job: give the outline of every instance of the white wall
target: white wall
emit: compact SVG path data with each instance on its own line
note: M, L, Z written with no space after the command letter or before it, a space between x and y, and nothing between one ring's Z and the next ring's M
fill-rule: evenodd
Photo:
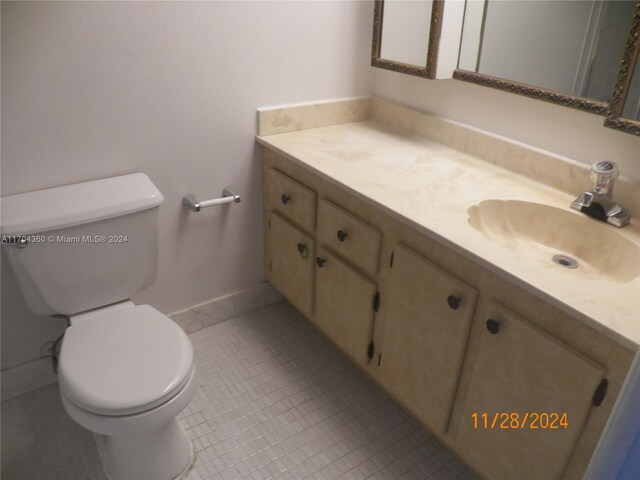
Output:
M42 2L2 2L2 196L138 171L147 173L166 197L161 210L159 274L155 285L135 298L137 302L150 304L167 313L263 282L260 161L254 141L257 107L370 94L370 54L373 2ZM30 315L14 287L14 278L5 264L2 269L2 369L38 358L42 343L55 337L65 322ZM181 205L182 196L191 192L202 198L218 196L225 185L233 184L244 198L241 204L190 214Z
M161 210L161 259L157 283L135 300L149 303L167 313L255 285L263 280L262 264L260 163L254 140L257 107L370 94L375 94L413 108L440 115L588 163L607 158L618 162L624 175L640 180L640 138L604 128L602 117L455 80L431 81L369 67L373 9L372 2L152 2L148 3L80 2L50 3L2 2L2 195L139 171L147 172L167 198ZM2 369L39 357L41 344L55 337L65 322L29 314L14 286L13 278L4 261L2 267ZM184 193L194 193L203 198L218 195L226 184L234 184L245 199L242 204L190 214L179 204Z
M604 117L510 93L453 79L432 81L374 68L374 94L411 108L445 117L561 155L589 164L605 159L616 161L623 175L640 181L640 137L603 127Z

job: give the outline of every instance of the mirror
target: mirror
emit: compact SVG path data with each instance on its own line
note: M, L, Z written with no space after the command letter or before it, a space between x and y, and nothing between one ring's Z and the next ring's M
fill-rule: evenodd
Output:
M640 63L638 59L640 48L640 2L638 2L630 31L625 48L613 93L610 102L610 111L605 122L605 126L640 136Z
M428 78L435 78L437 47L441 29L443 0L375 0L374 23L371 66Z
M455 78L509 91L603 115L608 113L608 100L617 74L619 62L636 6L636 0L605 1L597 0L518 1L478 0L466 2L458 70L453 74Z

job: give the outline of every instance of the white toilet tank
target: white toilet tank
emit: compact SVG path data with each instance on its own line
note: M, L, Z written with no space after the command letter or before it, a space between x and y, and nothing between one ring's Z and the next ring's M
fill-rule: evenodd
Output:
M21 291L30 309L38 315L64 314L71 315L131 298L136 293L152 284L155 280L158 250L158 207L163 201L162 194L145 174L138 173L10 196L0 199L0 231L3 243L14 242L23 236L29 241L24 248L14 245L3 245L2 248L14 272Z

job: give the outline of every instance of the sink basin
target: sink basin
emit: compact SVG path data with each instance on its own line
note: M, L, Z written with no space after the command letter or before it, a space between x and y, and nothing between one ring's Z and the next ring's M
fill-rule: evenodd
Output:
M629 282L640 276L640 247L619 233L615 228L567 208L566 210L546 205L516 200L487 200L468 208L470 225L491 240L504 247L513 255L529 258L550 268L568 271L587 279L621 282Z

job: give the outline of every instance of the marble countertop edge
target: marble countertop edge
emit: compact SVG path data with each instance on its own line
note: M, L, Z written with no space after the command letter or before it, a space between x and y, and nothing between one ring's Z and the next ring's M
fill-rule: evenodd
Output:
M453 224L457 227L449 231L440 224L436 215L431 218L410 207L403 208L401 199L394 203L394 197L376 192L377 185L368 181L366 174L351 176L350 165L369 163L371 168L389 168L388 173L394 173L390 189L398 188L398 178L416 168L416 156L424 150L426 156L424 163L437 162L445 170L452 166L462 171L471 170L470 176L472 180L486 170L487 186L478 194L477 202L489 198L511 199L515 196L528 201L543 203L565 209L573 199L571 195L523 175L409 132L404 132L380 122L369 120L256 138L257 142L311 171L331 183L347 190L365 202L371 203L393 217L555 306L629 348L636 350L640 347L640 283L638 278L630 282L606 285L603 294L611 294L617 290L628 295L635 291L639 308L620 306L624 314L622 320L611 313L609 320L602 320L606 308L591 301L585 303L581 299L589 295L580 292L563 295L562 273L550 281L545 270L533 268L525 262L508 257L509 252L486 238L468 224L467 205L457 204L456 187L452 187ZM405 156L406 163L398 165L380 158L388 150L401 159ZM621 234L637 243L639 228L635 220L632 228ZM579 280L575 289L589 288L588 280ZM494 190L493 195L486 197L494 185L502 185L505 191ZM348 159L351 147L353 155L360 153L363 158ZM420 187L424 190L434 186L428 182ZM367 151L379 150L368 157L363 154ZM442 203L433 207L442 209ZM406 197L411 193L402 192Z

